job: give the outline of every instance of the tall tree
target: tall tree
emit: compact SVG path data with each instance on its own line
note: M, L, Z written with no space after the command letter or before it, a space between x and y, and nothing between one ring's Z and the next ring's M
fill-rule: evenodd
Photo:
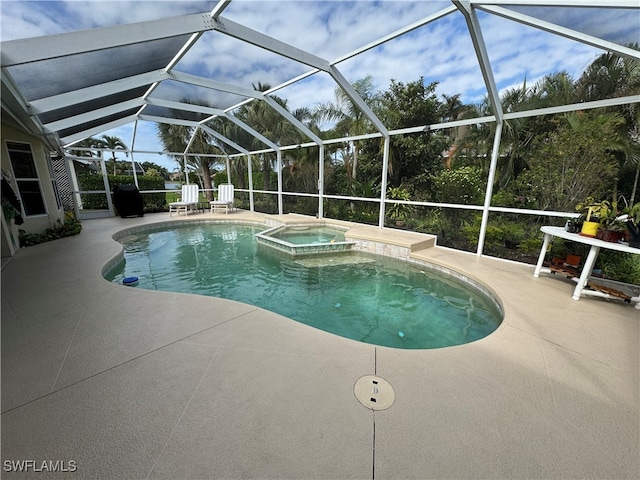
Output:
M288 190L297 191L307 193L317 193L318 189L318 161L319 149L315 147L309 147L307 148L301 148L286 151L285 162L286 185ZM307 107L294 110L292 114L294 117L317 135L321 134L312 111ZM325 162L325 177L328 173L327 165ZM299 140L302 142L306 139L301 135Z
M443 102L442 109L442 122L449 122L457 120L464 111L465 110L465 106L461 100L461 94L455 94L450 96L442 93Z
M200 128L196 128L189 126L164 123L157 123L157 132L164 149L170 152L184 152L192 139L189 152L193 155L187 156L188 162L194 166L200 177L208 199L213 200L211 169L213 163L215 163L215 158L206 155L222 153L220 147L212 142L211 138ZM175 115L188 120L199 121L204 119L204 115L195 112L185 111L175 111ZM201 100L183 98L181 102L204 106L212 106ZM174 155L175 159L179 164L183 157L182 155Z
M336 121L336 128L342 136L356 136L372 132L373 126L369 120L355 103L339 85L335 87L335 102L330 102L316 106L314 112L318 121ZM364 102L375 112L379 107L382 97L374 88L374 82L371 74L354 82L352 86ZM347 168L347 173L352 180L356 180L360 146L358 141L349 141L349 154L345 157L345 162L351 163L351 169Z
M427 190L430 177L442 168L441 153L446 147L447 141L442 135L427 131L423 133L394 136L391 140L389 156L389 180L390 186L398 186L403 183L410 183L418 190ZM427 125L439 122L442 114L442 104L438 101L435 91L437 83L426 84L421 76L418 80L404 83L392 79L389 89L382 93L380 116L384 124L391 130L421 125Z
M116 175L118 170L116 168L117 164L117 159L115 154L115 150L128 150L127 146L119 137L104 135L102 137L102 142L103 148L111 149L111 160L113 163L113 174ZM125 152L127 158L129 153Z
M293 143L300 138L300 134L294 126L269 105L265 101L255 100L243 106L238 110L236 116L269 140L279 145L284 145ZM271 153L262 153L259 158L263 175L263 187L266 191L271 189L271 176L275 155ZM266 146L258 139L251 136L249 142L252 149L260 149ZM246 142L247 132L240 133L236 127L229 132ZM255 91L264 91L271 89L270 85L260 83L253 85ZM287 110L287 101L272 94L271 98ZM230 137L234 142L236 138Z
M620 115L613 113L591 112L573 112L554 118L557 128L553 132L536 137L526 154L528 167L515 182L519 189L518 193L528 198L535 199L535 206L541 210L573 211L576 204L591 196L598 199L610 198L619 167L615 152L621 144L619 125L624 122Z
M90 148L97 149L104 148L104 141L98 138L90 137L74 144L75 147L80 148ZM75 150L71 149L70 153L75 156L94 157L94 151L88 150ZM96 151L95 156L102 157L102 151Z
M613 53L604 53L596 58L587 68L577 82L576 86L582 101L593 101L602 99L636 95L640 94L640 64L638 60L620 56ZM640 175L640 109L636 103L631 103L622 106L609 108L608 111L617 111L624 117L624 124L619 127L626 133L622 136L624 144L620 151L623 159L622 164L623 168L635 167L633 185L630 189L629 203L634 203ZM638 49L638 44L630 45L631 48Z

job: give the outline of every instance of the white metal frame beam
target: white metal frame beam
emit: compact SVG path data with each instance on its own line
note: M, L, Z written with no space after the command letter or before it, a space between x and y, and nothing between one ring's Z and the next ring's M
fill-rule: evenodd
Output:
M243 41L293 60L324 71L328 71L330 66L328 61L310 53L302 50L269 36L256 31L226 18L218 17L214 22L215 24L214 29L219 32L225 34Z
M63 147L76 142L92 136L97 135L106 131L112 129L134 122L137 118L134 114L121 119L104 124L69 136L61 138L61 142L63 143Z
M219 140L235 149L242 154L247 155L250 153L248 150L234 142L218 132L212 129L206 125L200 124L199 127L208 134L213 137ZM226 157L228 158L228 154Z
M183 35L190 35L197 32L212 30L216 25L209 13L198 13L149 21L42 36L2 42L1 67L6 67L39 61L59 57L84 53Z
M452 0L465 18L484 81L486 86L496 120L496 128L486 189L484 205L478 240L477 251L478 256L482 255L488 222L489 210L493 188L493 182L497 166L504 116L500 99L492 69L487 52L480 24L475 10L469 1Z
M241 87L226 83L208 79L185 73L174 72L169 74L169 78L177 81L225 92L247 97L252 99L263 100L268 103L271 107L293 124L316 143L319 144L323 141L313 133L303 124L294 117L285 109L280 106L277 102L267 95L262 92ZM230 111L235 109L239 106L236 105L224 111L218 110L213 115L226 115ZM158 102L155 100L149 100L153 104Z
M240 152L247 153L249 151L239 145L207 126L206 122L217 116L225 118L233 122L241 128L265 143L270 146L275 145L243 122L224 111L216 108L199 105L170 101L158 99L149 99L148 102L151 105L163 106L163 107L194 112L207 114L211 117L199 122L193 122L189 125L197 126L202 128L213 136L228 144ZM164 123L172 123L173 118L166 118ZM195 130L192 137L195 136Z
M638 0L587 0L470 0L470 3L478 6L485 5L502 5L525 6L529 7L533 6L556 7L576 7L599 8L638 8Z
M457 11L456 6L450 6L411 24L373 41L366 45L344 55L330 62L333 65L356 56L369 50L377 47L385 43L426 25L441 18Z
M141 106L146 102L141 98L135 98L135 99L108 106L85 113L44 124L44 128L51 133L59 131L112 115L134 108Z
M180 110L217 116L225 116L226 112L220 109L203 105L200 105L173 101L154 98L149 98L146 102L150 105L154 105L176 110Z
M254 129L243 122L233 115L227 112L226 118L237 125L265 144L278 153L281 149L280 146L265 137Z
M616 53L622 56L636 60L640 59L640 51L636 50L586 34L542 20L511 10L497 6L487 6L478 4L477 8L487 12L493 14L548 32L601 49ZM639 7L640 3L636 2L635 8Z
M281 115L292 124L299 130L309 137L312 141L318 145L322 144L324 142L320 138L301 122L292 115L289 111L284 108L279 104L272 98L268 96L264 96L264 101L268 104L277 112Z
M471 6L470 1L452 0L464 17L468 28L481 71L495 115L498 121L501 122L503 118L502 106L493 74L482 32L476 13Z
M234 94L245 97L260 99L264 96L262 92L227 83L221 82L190 74L173 71L166 73L168 79L193 85Z
M168 78L166 74L163 70L157 70L155 71L141 74L130 77L76 90L69 92L49 97L39 99L29 102L31 114L39 114L54 110L68 106L94 100L97 98L119 93L125 91L151 84L162 80Z
M377 47L387 42L412 31L434 21L458 10L455 6L450 6L436 13L414 23L406 27L397 30L368 44L353 51L343 55L329 62L332 66L358 55L364 52ZM296 77L286 81L272 88L266 93L270 94L315 74L322 70L315 68Z
M231 0L219 0L215 7L211 10L210 16L215 19L219 17L224 10L231 2Z
M629 104L640 103L640 96L634 96L618 97L604 100L592 101L575 104L543 108L532 110L504 113L504 118L505 120L560 113L598 108L603 108Z
M377 117L370 108L358 94L353 87L335 66L331 66L331 71L329 72L331 76L338 84L362 112L372 123L377 130L385 137L389 137L389 131Z
M163 70L165 73L169 73L179 62L195 44L200 37L201 37L203 32L196 32L198 33L193 33L189 39L169 62ZM158 80L151 85L147 90L143 96L143 99L147 99L160 84L162 80ZM143 113L146 108L144 104L138 112L138 114Z

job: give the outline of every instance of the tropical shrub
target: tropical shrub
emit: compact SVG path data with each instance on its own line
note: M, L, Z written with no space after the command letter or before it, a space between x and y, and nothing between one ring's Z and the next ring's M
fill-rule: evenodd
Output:
M621 282L636 285L640 285L640 255L610 251L602 249L598 257L597 266L602 269L602 273L608 278Z
M47 229L42 233L28 233L23 230L19 230L19 236L20 246L23 247L31 246L50 241L79 234L81 232L82 228L80 221L68 215L65 219L64 223L59 222L55 227Z
M387 217L396 222L401 221L406 221L410 216L413 209L411 205L396 203L389 205L386 209ZM410 198L409 192L402 186L397 187L392 187L388 189L388 198L392 200L397 200L408 201Z
M601 114L601 115L574 114L564 121L558 121L556 131L537 137L532 143L531 148L526 151L527 169L520 174L516 181L524 195L534 200L536 208L544 210L573 211L576 204L589 196L597 198L610 198L611 188L615 185L619 162L612 150L617 144L615 129L619 123L619 117Z
M486 182L480 167L467 166L451 170L443 170L439 174L432 177L436 199L440 202L463 204L465 205L482 204L484 191Z

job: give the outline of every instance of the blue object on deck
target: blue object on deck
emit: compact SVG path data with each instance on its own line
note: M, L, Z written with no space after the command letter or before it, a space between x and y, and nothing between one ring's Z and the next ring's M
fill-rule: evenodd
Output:
M404 332L400 331L398 333L399 337L401 337L401 338L405 336Z

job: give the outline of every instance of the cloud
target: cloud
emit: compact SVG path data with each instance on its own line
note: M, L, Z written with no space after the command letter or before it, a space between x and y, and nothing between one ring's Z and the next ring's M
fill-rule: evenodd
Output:
M545 75L565 71L575 78L579 76L583 70L599 53L597 49L559 36L498 17L487 15L481 19L481 24L489 58L496 83L501 91L514 85L520 86L526 78L528 84L534 83Z
M427 1L403 2L389 1L383 2L351 1L347 2L335 1L314 2L310 1L237 1L230 4L223 16L263 33L331 61L372 41L427 16L450 3L441 1Z
M63 18L56 12L44 5L43 8L26 8L25 2L7 1L2 1L0 4L1 11L0 20L1 29L0 30L2 41L59 33L66 31ZM34 2L31 7L39 7Z
M327 60L334 61L351 52L451 5L451 1L255 1L233 0L222 14L222 22L226 18ZM464 103L478 103L487 93L463 14L456 12L338 64L337 67L350 82L372 75L377 90L387 90L392 79L405 83L424 77L426 83L438 82L437 93L449 95L460 94ZM564 70L576 78L600 52L595 48L484 12L478 14L495 80L500 91L522 84L525 78L530 85L546 75ZM216 2L164 1L5 1L0 2L3 40L143 21L198 12L208 12ZM215 31L206 32L176 66L176 70L249 88L258 83L276 86L309 71L311 67ZM511 7L515 10L587 33L601 35L612 41L637 41L640 34L637 28L638 10L616 9L529 7ZM321 72L277 91L276 95L286 99L291 110L334 101L336 83L325 73ZM186 97L202 99L219 108L228 107L242 101L240 97L189 85L166 81L153 93L154 97L176 100ZM143 141L158 148L154 128L140 128L137 143Z
M192 13L207 12L211 7L211 2L201 1L196 2L186 1L137 1L125 0L61 1L55 0L25 1L3 0L0 7L2 14L2 41L101 27L146 21Z
M637 18L637 10L620 8L612 9L588 7L560 8L554 7L540 7L512 6L512 10L583 33L623 45L631 43L640 43L640 22Z

